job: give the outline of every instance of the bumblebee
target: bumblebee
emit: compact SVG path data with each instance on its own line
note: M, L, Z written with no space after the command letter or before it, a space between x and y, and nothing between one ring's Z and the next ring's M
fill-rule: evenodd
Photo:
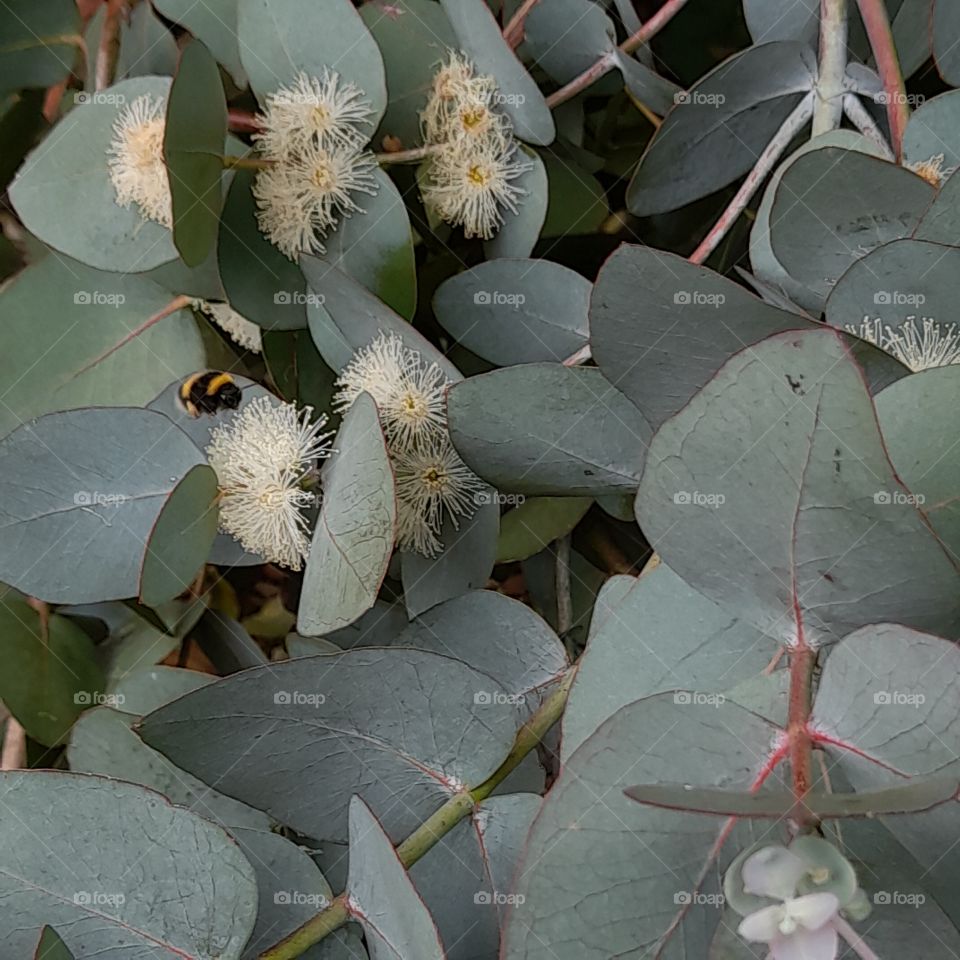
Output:
M240 389L230 374L216 371L194 373L181 384L178 393L180 401L190 416L197 418L203 413L212 415L223 409L235 409L239 406L242 396Z

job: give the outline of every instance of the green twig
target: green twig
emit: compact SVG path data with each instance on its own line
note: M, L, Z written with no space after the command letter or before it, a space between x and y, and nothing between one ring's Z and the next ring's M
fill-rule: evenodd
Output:
M562 715L576 670L570 669L560 684L544 701L536 712L520 729L506 758L488 779L473 789L459 791L424 822L397 847L397 854L404 866L409 868L423 856L458 823L470 814L474 807L487 798L537 745ZM348 893L344 892L334 899L330 904L288 936L261 954L258 960L292 960L350 920Z

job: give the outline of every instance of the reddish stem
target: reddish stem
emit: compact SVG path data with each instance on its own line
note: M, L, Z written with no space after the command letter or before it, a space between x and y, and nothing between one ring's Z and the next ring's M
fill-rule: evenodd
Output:
M802 803L812 784L812 740L808 726L812 703L812 677L817 658L816 651L806 643L800 626L797 645L790 651L790 680L787 730L795 805L790 817L799 823L809 822L809 815Z
M259 132L261 128L260 123L256 115L248 111L236 109L230 109L228 112L228 123L230 131L238 133L252 133Z
M515 49L524 39L524 26L525 20L530 11L540 0L523 0L523 2L503 30L503 35L505 40L510 47Z
M858 5L885 92L887 114L892 144L897 161L901 158L902 139L909 114L905 86L887 11L882 0L857 0Z
M548 97L546 103L552 108L572 98L614 68L617 61L613 52L608 52L585 71ZM688 0L668 0L661 8L638 30L620 45L619 50L628 55L648 41L662 29L686 4Z

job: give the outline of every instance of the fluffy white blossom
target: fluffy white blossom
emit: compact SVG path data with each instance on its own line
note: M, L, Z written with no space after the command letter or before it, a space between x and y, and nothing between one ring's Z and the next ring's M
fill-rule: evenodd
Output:
M860 325L847 325L845 329L862 339L870 342L896 357L914 372L960 363L960 333L956 324L942 325L931 318L921 318L919 327L916 317L910 316L898 329L885 323L881 319L865 317Z
M325 68L320 78L300 72L292 83L267 96L263 114L259 117L260 131L252 137L265 158L281 160L292 154L299 154L309 146L358 146L368 139L372 124L373 108L360 89L351 83L342 81L338 74Z
M301 253L324 253L323 239L342 217L363 211L353 198L357 192L372 195L377 192L376 161L372 154L352 144L323 147L309 142L300 153L291 155L258 173L252 190L258 206L258 222L261 230L286 256L295 261Z
M490 240L503 223L503 210L516 213L525 191L514 182L533 165L520 154L508 118L496 108L497 90L494 78L476 74L471 64L459 53L453 52L434 77L431 94L420 118L425 142L432 149L422 192L424 203L446 222L463 228L467 237L475 236Z
M221 495L219 521L221 530L231 535L248 551L293 570L299 570L309 547L307 519L302 511L316 502L317 496L303 487L315 469L316 460L330 456L332 432L323 432L326 415L310 423L311 407L298 411L293 404L275 402L269 397L258 397L247 404L227 423L213 428L207 450L208 460L217 475Z
M207 301L200 299L194 299L193 306L207 316L219 327L237 344L246 350L258 354L262 352L262 340L260 327L248 320L232 308L228 303Z
M385 434L394 450L405 449L418 439L442 434L446 428L445 393L448 382L441 368L434 362L425 362L418 351L405 347L401 338L395 334L380 333L370 344L358 351L337 380L338 392L334 395L333 408L338 411L347 410L362 392L367 392L377 404Z
M781 904L765 907L745 917L738 926L738 933L749 941L767 943L773 960L832 960L836 957L839 940L837 931L831 922L838 912L838 898L830 892L809 894L785 900Z
M398 545L403 549L412 550L428 557L436 556L443 548L440 536L445 516L450 518L455 529L459 529L459 520L469 518L475 513L479 495L485 488L484 483L464 464L447 436L426 443L418 444L400 451L393 459L396 481L398 520Z
M954 166L944 167L945 156L942 152L922 161L914 161L906 163L906 168L921 177L932 185L938 188L948 179L957 168Z
M157 222L169 228L173 225L172 204L168 176L163 156L163 143L165 124L165 100L144 95L136 98L118 114L113 126L113 136L108 151L109 175L115 191L117 205L124 207L134 203L143 219Z

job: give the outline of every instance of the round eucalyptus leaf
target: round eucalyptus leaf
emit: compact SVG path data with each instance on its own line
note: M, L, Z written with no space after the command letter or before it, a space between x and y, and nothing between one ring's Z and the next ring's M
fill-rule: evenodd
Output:
M224 146L227 133L227 106L217 63L201 42L194 40L183 50L167 103L163 148L171 190L173 215L173 239L184 263L190 268L203 263L216 241L219 227Z
M789 0L743 0L743 12L746 23L755 44L760 44L778 40L793 40L802 42L810 46L815 46L819 31L819 8L815 5L798 4Z
M524 49L553 80L563 85L595 64L603 55L611 53L616 46L616 35L613 23L601 6L589 0L553 0L549 4L535 4L524 21Z
M500 366L541 361L562 361L584 346L588 340L588 308L592 286L588 280L568 268L546 260L498 259L484 262L445 281L434 295L433 309L437 319L457 341L481 357Z
M501 563L523 560L538 553L552 542L570 533L584 516L594 501L588 497L533 497L525 500L501 517L501 527L497 561Z
M230 74L237 86L243 88L247 85L246 75L241 64L238 42L237 19L237 0L152 0L153 6L164 16L188 29L193 35L203 42Z
M677 105L668 113L643 156L628 189L627 202L632 212L643 217L673 210L716 191L746 173L770 139L814 83L816 68L812 50L797 42L779 41L752 46L724 61L685 94L678 94Z
M169 77L138 77L121 82L93 96L72 110L27 158L10 187L10 200L26 227L41 240L70 257L100 269L122 273L144 272L178 257L170 230L158 223L143 220L136 203L123 208L116 203L116 192L109 175L108 150L114 138L114 125L122 111L139 97L168 98L171 82Z
M925 240L950 245L955 244L960 228L960 177L953 173L940 188L913 233L914 239Z
M505 689L492 678L451 657L414 649L367 647L332 655L301 658L241 671L176 700L144 718L138 731L145 742L183 769L308 836L337 842L347 837L347 811L352 795L361 795L381 815L392 837L404 837L449 796L448 782L478 784L488 777L507 755L520 721ZM312 769L325 785L319 792L314 777L304 778L304 768ZM476 696L489 691L490 699Z
M207 559L217 533L218 519L217 501L218 493L217 476L209 466L204 464L191 467L173 490L162 507L150 532L142 565L139 594L140 600L148 606L156 606L179 595L188 588Z
M263 236L259 229L256 216L257 206L251 190L257 171L237 170L232 179L223 208L217 251L221 279L229 302L241 315L266 330L288 330L306 327L306 306L308 302L306 283L298 266L287 258Z
M556 131L552 115L539 88L504 39L500 27L484 0L440 0L460 47L470 58L478 74L493 76L497 83L502 108L510 119L517 137L531 144L546 145L554 140Z
M350 801L349 818L350 865L347 886L352 916L364 929L371 960L393 960L398 957L415 957L419 960L445 960L445 954L436 925L400 861L389 837L373 812L359 796L354 796Z
M944 79L952 85L960 84L960 50L950 39L957 36L960 29L960 8L948 0L933 0L932 21L929 34L932 39L933 55L937 68Z
M960 447L956 442L956 399L960 392L960 365L955 364L906 377L882 391L876 398L877 417L889 457L897 474L915 495L923 498L922 508L931 525L955 558L960 558L960 499L957 495L957 478L960 474Z
M160 793L171 802L229 830L238 827L269 829L272 822L265 814L218 792L196 778L174 766L170 761L144 744L132 729L136 718L131 714L102 704L84 713L72 728L66 755L72 771L79 773L97 774L142 785ZM120 702L121 694L119 690L105 698L106 703L116 703L118 707L128 707L127 701ZM183 684L182 694L190 691L190 686Z
M839 335L829 329L780 333L735 355L681 411L659 429L652 442L636 503L638 523L664 561L691 585L777 641L792 643L798 635L816 644L838 640L861 625L888 621L955 635L960 629L959 574L891 464L877 426L875 410L860 371ZM889 565L889 551L910 559L908 564ZM733 564L739 572L735 580L724 574Z
M181 555L162 540L173 530L202 520L210 506L209 500L177 496L178 484L204 459L191 441L159 413L132 408L88 408L47 415L16 430L0 443L0 579L33 596L57 603L84 603L137 596L144 576L155 561L147 558L151 535L159 524L160 557L179 566L167 572L166 583L192 578L197 569L186 571L196 555L192 547ZM173 502L185 511L174 520L163 517L164 507Z
M371 134L385 110L387 99L383 61L376 43L350 0L324 0L322 6L308 0L238 0L238 41L241 60L253 91L261 101L282 86L288 85L301 73L320 78L325 67L336 72L346 82L351 82L361 89L372 107Z
M611 957L650 954L657 949L684 950L689 957L707 957L707 945L720 921L719 872L750 833L743 821L736 821L721 833L715 819L636 804L622 792L633 782L655 783L666 781L744 789L761 786L777 728L735 705L705 698L686 700L669 691L630 703L619 710L566 759L532 826L515 873L514 903L508 915L501 956L506 960L600 960ZM595 923L591 905L603 902L603 917L617 917L616 923ZM571 865L576 865L576 883L570 884Z
M117 59L115 74L117 80L138 76L151 75L170 76L175 72L179 54L176 40L173 34L154 12L153 6L149 3L140 3L131 8L128 17L120 21L120 49Z
M402 197L390 178L382 169L378 168L374 175L377 182L377 194L361 201L363 210L343 219L324 241L327 253L317 259L341 270L368 289L403 317L411 318L416 308L416 293L417 283L411 227ZM323 291L322 280L316 290Z
M8 814L0 833L0 895L7 907L0 918L0 938L13 956L28 956L44 923L53 926L76 956L85 957L113 951L133 960L153 960L159 951L188 960L204 960L215 954L225 960L238 959L255 923L257 893L253 870L231 838L219 827L166 801L161 795L137 785L101 777L53 771L0 772L0 787ZM71 869L49 855L54 848ZM162 837L162 842L144 843L151 836Z
M54 928L45 925L42 929L40 937L34 956L34 960L75 960L74 956Z
M323 635L348 626L374 605L393 552L397 514L393 472L375 403L365 392L351 405L344 418L334 444L335 451L322 470L323 500L312 540L301 593L297 622L299 632L309 636Z
M823 303L835 283L852 264L879 245L911 235L936 193L932 186L900 166L855 150L825 147L799 157L786 169L776 190L770 212L771 242L774 255L793 280L805 287Z
M45 88L56 85L68 77L83 43L79 11L73 0L49 0L43 3L35 3L30 0L9 0L0 7L0 92L4 93L30 87Z
M544 363L512 366L465 380L448 391L448 412L452 439L462 458L480 476L501 489L519 493L566 496L588 496L635 489L653 431L638 409L597 370Z
M515 185L524 192L517 213L506 217L504 223L493 238L484 242L484 250L488 259L511 257L517 258L528 257L536 245L545 222L549 200L549 184L545 165L539 154L524 145L521 149L524 159L533 165L514 181Z
M943 172L955 170L960 163L960 91L949 91L922 103L911 115L904 131L902 146L904 164L917 164L927 162L942 156L941 168Z
M52 411L85 405L108 404L140 405L148 402L173 379L184 376L204 366L205 354L196 319L189 310L179 309L131 338L131 332L170 306L170 294L143 276L106 273L51 255L22 272L0 291L0 323L4 330L4 349L0 353L0 379L7 387L0 409L0 435L4 435L27 420Z
M0 603L0 650L6 667L0 679L0 698L31 738L47 746L55 746L63 741L77 717L93 702L104 685L103 673L97 662L94 645L86 633L70 618L52 613L43 625L36 611L27 602L8 595Z
M477 507L475 515L455 526L450 517L445 517L439 536L445 548L437 557L429 558L407 551L400 552L401 576L408 615L412 618L447 600L487 586L496 558L500 510L493 496L493 492L488 490L478 494L479 498L488 501Z
M364 3L359 9L360 15L379 47L384 62L388 100L385 112L373 140L377 150L381 148L386 137L399 139L402 148L410 148L421 141L420 114L430 93L434 73L457 43L444 11L435 0L392 0L389 4Z
M164 704L213 681L214 676L194 670L175 667L154 665L146 667L141 666L125 674L112 688L115 699L114 707L128 714L142 715L160 707Z

